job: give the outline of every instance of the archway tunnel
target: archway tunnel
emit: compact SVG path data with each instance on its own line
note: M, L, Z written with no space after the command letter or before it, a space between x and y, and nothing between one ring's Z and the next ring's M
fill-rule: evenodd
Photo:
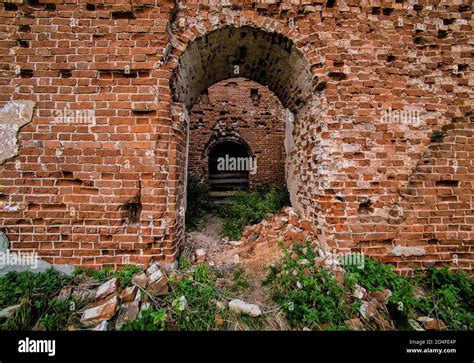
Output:
M296 188L288 183L288 156L293 145L293 124L298 114L312 97L315 90L316 80L311 73L310 64L293 42L281 34L247 26L238 28L231 26L212 31L196 39L189 44L181 56L171 79L174 101L181 105L189 116L186 135L188 148L184 153L187 158L184 184L186 179L210 182L211 192L224 195L237 189L244 189L273 184L288 187L293 204ZM225 158L226 154L238 158L256 158L258 172L266 167L272 171L262 178L253 178L250 172L219 173L216 167L218 158ZM242 134L241 126L246 123L250 125L247 136ZM253 154L240 148L241 144L249 144ZM220 91L213 98L212 87L217 87ZM207 152L201 147L215 143ZM264 146L259 150L253 146L259 143ZM225 94L228 99L221 99ZM243 140L240 144L235 140Z

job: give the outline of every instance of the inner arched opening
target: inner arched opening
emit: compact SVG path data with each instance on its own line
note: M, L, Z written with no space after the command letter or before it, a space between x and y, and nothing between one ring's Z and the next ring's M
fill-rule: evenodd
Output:
M209 154L208 161L210 193L211 197L218 199L225 198L231 196L237 191L249 189L249 175L253 168L253 160L249 152L248 147L244 142L239 142L231 140L225 140L211 147Z
M266 87L251 80L240 77L229 79L216 83L202 94L192 108L189 117L188 177L190 181L209 184L211 197L216 200L231 196L238 190L275 189L284 190L286 186L285 173L285 162L286 158L285 145L286 128L285 121L285 110L277 96Z

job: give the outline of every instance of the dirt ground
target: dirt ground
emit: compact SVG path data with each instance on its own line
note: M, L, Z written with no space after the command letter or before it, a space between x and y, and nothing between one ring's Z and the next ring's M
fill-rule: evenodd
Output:
M227 282L232 281L233 275L238 271L244 270L246 278L251 286L247 289L238 291L235 297L260 306L264 314L272 315L272 319L267 319L273 323L267 329L280 329L287 323L280 317L281 313L273 301L267 288L262 286L262 282L267 275L269 266L278 261L282 253L280 247L274 243L260 243L257 249L247 245L242 245L240 241L230 241L226 238L220 236L224 222L221 218L211 215L206 215L203 226L200 230L191 232L187 234L187 240L186 249L194 252L200 249L204 249L205 253L205 261L211 266L222 272Z
M230 241L226 238L220 236L224 222L221 218L211 215L207 215L205 219L204 225L201 230L188 233L188 242L191 248L195 251L201 249L205 249L205 260L212 266L219 268L240 267L244 269L252 276L261 280L266 276L269 265L278 261L281 254L281 250L277 244L264 242L259 244L257 249L247 245L242 245L240 241Z

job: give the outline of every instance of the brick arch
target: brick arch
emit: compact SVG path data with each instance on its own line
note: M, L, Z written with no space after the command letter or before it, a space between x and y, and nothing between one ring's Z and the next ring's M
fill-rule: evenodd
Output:
M208 142L207 142L202 155L206 159L209 155L211 150L216 146L222 143L227 142L234 142L239 144L243 146L247 152L249 156L254 156L251 147L248 142L241 137L238 133L225 136L217 135L213 135Z
M210 31L192 41L181 56L171 78L171 85L173 92L173 100L184 103L189 110L197 100L201 93L214 84L222 80L235 77L245 77L267 86L277 95L284 106L295 112L303 106L307 100L311 98L315 90L317 81L312 75L310 64L302 52L291 39L277 32L270 32L251 26L245 25L240 27L230 26Z

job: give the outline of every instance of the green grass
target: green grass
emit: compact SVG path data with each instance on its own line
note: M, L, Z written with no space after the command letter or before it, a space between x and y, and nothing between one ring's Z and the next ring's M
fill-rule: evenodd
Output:
M17 273L15 272L10 272L0 278L0 308L2 308L16 304L25 296L31 296L42 295L51 296L57 292L59 292L63 286L71 281L71 279L62 275L54 269L49 269L41 273L34 273L29 271Z
M183 275L175 274L170 277L169 281L171 289L171 293L166 298L170 311L170 316L180 330L204 331L216 329L215 319L216 313L222 315L216 303L218 301L226 301L227 291L216 287L216 282L218 275L216 271L210 269L209 265L201 264L196 266L193 270ZM183 295L188 303L184 304L180 299Z
M11 272L0 278L0 308L20 304L19 308L13 316L6 319L0 324L0 330L31 330L38 321L43 325L46 330L63 330L71 319L69 309L70 305L70 301L60 302L54 298L65 285L71 282L71 279L62 275L53 269L49 269L42 273L22 272L19 273Z
M414 286L411 280L400 276L396 274L391 265L381 263L365 257L364 268L361 269L354 265L344 265L347 272L345 276L345 284L348 288L353 289L356 283L366 288L368 292L381 291L387 288L393 293L388 301L396 305L398 310L404 312L406 316L413 314L417 302L413 294L414 290Z
M424 286L429 292L427 297L421 300L418 306L419 310L428 315L442 319L449 328L456 330L474 330L474 278L461 271L452 272L446 268L440 269L430 268L424 281Z
M283 257L279 264L272 266L264 283L271 288L274 301L284 309L288 322L295 328L307 327L313 329L323 325L325 330L346 330L344 321L359 315L360 301L351 295L356 283L370 292L382 291L388 288L392 293L386 306L398 329L411 330L408 320L423 316L442 319L450 330L474 330L474 278L461 271L450 271L446 268L440 269L433 268L423 271L416 271L413 277L402 277L396 273L391 265L384 264L365 257L364 268L349 264L344 265L346 272L343 287L336 282L331 272L322 268L316 268L313 261L316 256L310 247L310 243L303 245L296 244L289 248L284 248ZM415 296L415 289L421 287L426 291L426 297ZM352 259L342 259L343 263Z
M252 282L251 284L250 278L248 274L243 268L239 267L233 272L232 279L232 283L230 289L233 292L243 292L247 290L252 287Z
M251 225L259 222L268 217L272 214L280 210L283 206L288 205L288 196L286 192L282 193L273 188L265 191L243 191L239 192L230 199L229 203L222 206L218 212L221 217L225 218L222 235L234 239L240 239L244 230L245 226Z
M143 270L139 267L134 265L126 265L123 269L118 271L114 271L110 268L104 268L99 270L91 269L78 268L74 270L73 275L76 276L80 276L82 275L91 277L99 282L104 282L113 278L118 278L122 286L130 286L132 283L132 279L133 275Z

